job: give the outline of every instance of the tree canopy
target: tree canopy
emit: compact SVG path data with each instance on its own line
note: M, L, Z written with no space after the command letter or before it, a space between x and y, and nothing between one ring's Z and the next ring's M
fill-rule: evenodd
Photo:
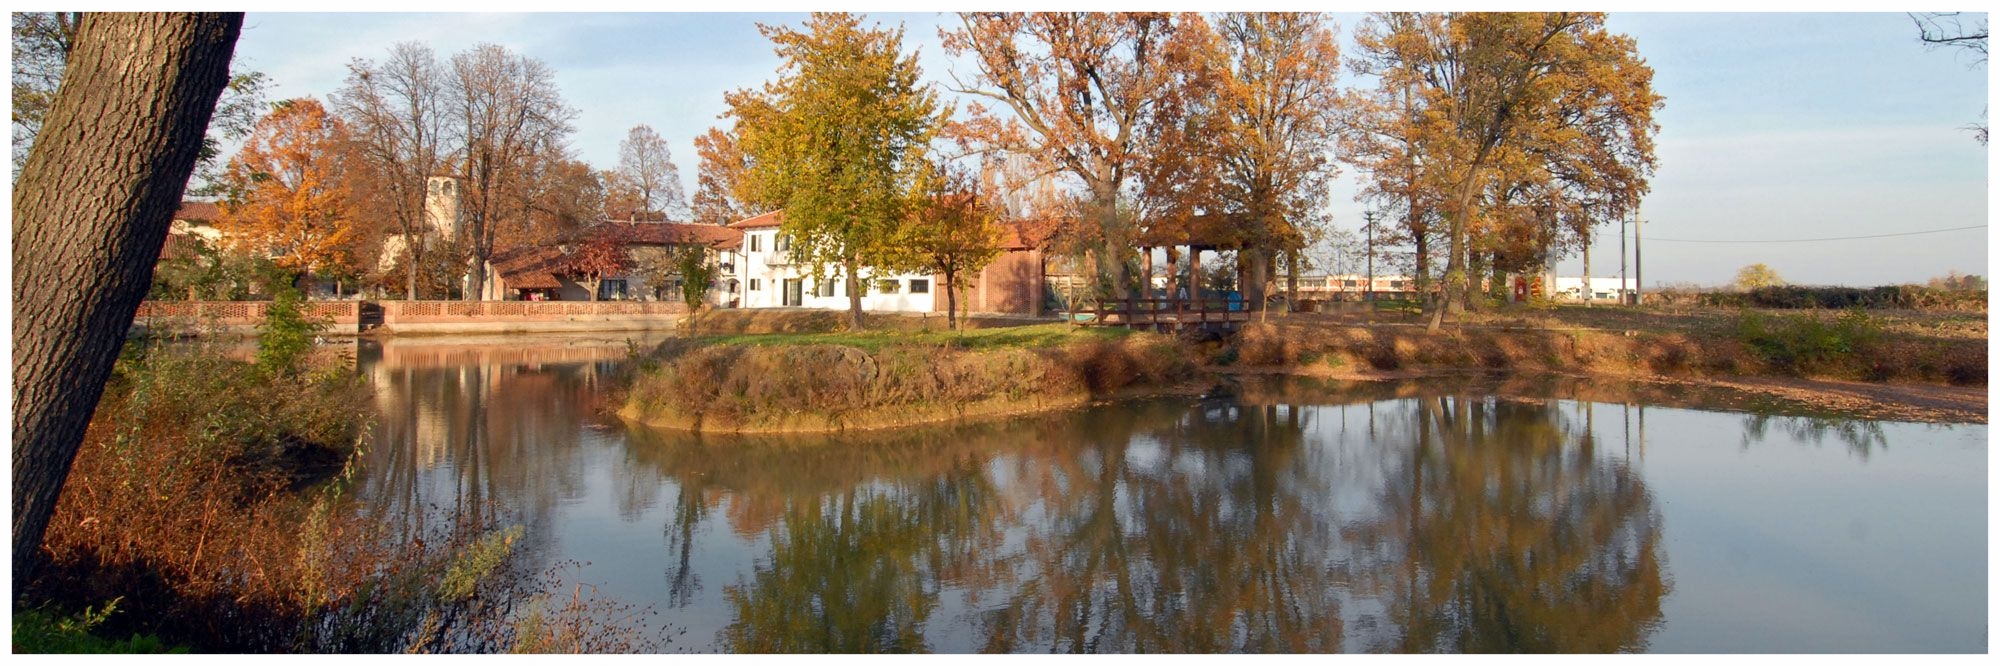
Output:
M863 26L856 15L816 12L801 30L783 26L758 26L784 62L778 79L757 90L738 90L727 95L728 115L736 120L737 144L748 160L736 193L743 199L785 212L781 232L791 237L790 258L809 267L820 280L836 267L847 282L852 326L861 328L861 271L882 268L897 236L927 152L950 113L930 87L921 83L916 54L902 52L902 30Z

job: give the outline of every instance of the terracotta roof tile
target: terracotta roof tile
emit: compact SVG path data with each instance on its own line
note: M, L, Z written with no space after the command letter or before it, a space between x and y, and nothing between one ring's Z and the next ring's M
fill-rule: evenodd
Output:
M732 223L726 226L736 229L747 229L777 227L782 223L783 218L782 211L773 211Z
M178 208L173 218L177 220L191 220L214 221L220 219L221 213L218 205L211 202L183 201Z

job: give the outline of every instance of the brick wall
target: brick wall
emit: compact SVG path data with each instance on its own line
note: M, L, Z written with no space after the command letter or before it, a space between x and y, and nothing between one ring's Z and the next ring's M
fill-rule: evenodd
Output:
M135 323L146 324L173 321L202 325L231 326L256 326L263 321L269 303L264 301L143 301L135 315ZM307 318L331 322L334 328L353 328L359 324L360 301L307 301L302 305Z
M970 280L962 297L966 302L963 306L971 312L1037 315L1044 287L1042 253L1038 250L1002 252L976 276Z
M398 324L421 323L472 323L497 320L530 322L537 321L574 321L616 317L664 316L686 314L686 304L675 301L382 301L383 325L392 327Z

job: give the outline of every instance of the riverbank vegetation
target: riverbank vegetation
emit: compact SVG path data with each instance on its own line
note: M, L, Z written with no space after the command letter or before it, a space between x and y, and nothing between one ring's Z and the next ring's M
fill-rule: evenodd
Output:
M580 596L563 601L545 593L554 578L527 570L515 553L521 529L463 515L431 525L371 516L348 492L365 452L372 393L347 356L311 349L312 326L294 313L270 318L253 363L231 359L220 350L152 341L133 342L118 362L68 477L43 542L43 564L15 604L15 652L403 652L631 649L644 643L607 618L624 610Z
M1060 324L954 333L835 332L670 339L643 361L620 412L629 419L679 429L732 432L813 432L890 427L1073 407L1098 397L1168 387L1193 377L1191 345L1169 336L1097 329L1070 329Z

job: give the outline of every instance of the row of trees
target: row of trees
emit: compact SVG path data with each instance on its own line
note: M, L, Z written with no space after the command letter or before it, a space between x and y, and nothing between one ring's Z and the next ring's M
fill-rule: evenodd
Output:
M401 291L405 297L478 297L491 274L484 268L497 251L563 237L596 220L683 218L690 213L667 142L648 126L635 126L622 144L617 168L600 171L573 157L565 144L576 112L563 100L547 64L488 43L443 59L421 43L395 44L381 60L355 60L343 86L324 103L309 97L265 103L263 74L234 73L204 143L192 194L220 197L225 246L183 256L189 285L225 275L248 258L270 257L279 270ZM17 168L30 150L61 76L77 18L68 14L15 14L15 147ZM428 177L454 175L462 182L457 233L433 240L425 205ZM220 144L241 140L242 148L225 163L219 157ZM242 291L222 284L217 291Z
M863 27L853 15L816 14L802 30L763 26L787 64L781 78L759 90L729 94L731 129L712 131L702 139L703 171L697 207L736 213L782 207L803 261L847 276L858 322L860 271L908 266L909 228L944 217L911 212L940 197L918 184L966 159L990 173L1025 159L1029 178L1003 184L1012 191L1054 180L1057 193L1021 208L996 202L1015 192L984 192L986 209L1068 221L1052 247L1096 267L1101 290L1120 297L1137 286L1138 247L1147 244L1236 246L1249 301L1260 304L1276 264L1300 271L1306 248L1327 235L1326 186L1343 162L1365 172L1367 199L1402 214L1388 240L1414 246L1418 274L1429 274L1442 248L1448 296L1432 317L1464 307L1481 272L1528 272L1590 242L1598 226L1633 215L1654 167L1654 113L1662 103L1632 39L1606 31L1602 13L1500 13L1370 15L1355 33L1362 53L1347 62L1369 85L1342 90L1335 26L1319 14L969 13L941 36L948 53L977 63L977 71L950 88L971 101L962 120L926 85L898 30Z

